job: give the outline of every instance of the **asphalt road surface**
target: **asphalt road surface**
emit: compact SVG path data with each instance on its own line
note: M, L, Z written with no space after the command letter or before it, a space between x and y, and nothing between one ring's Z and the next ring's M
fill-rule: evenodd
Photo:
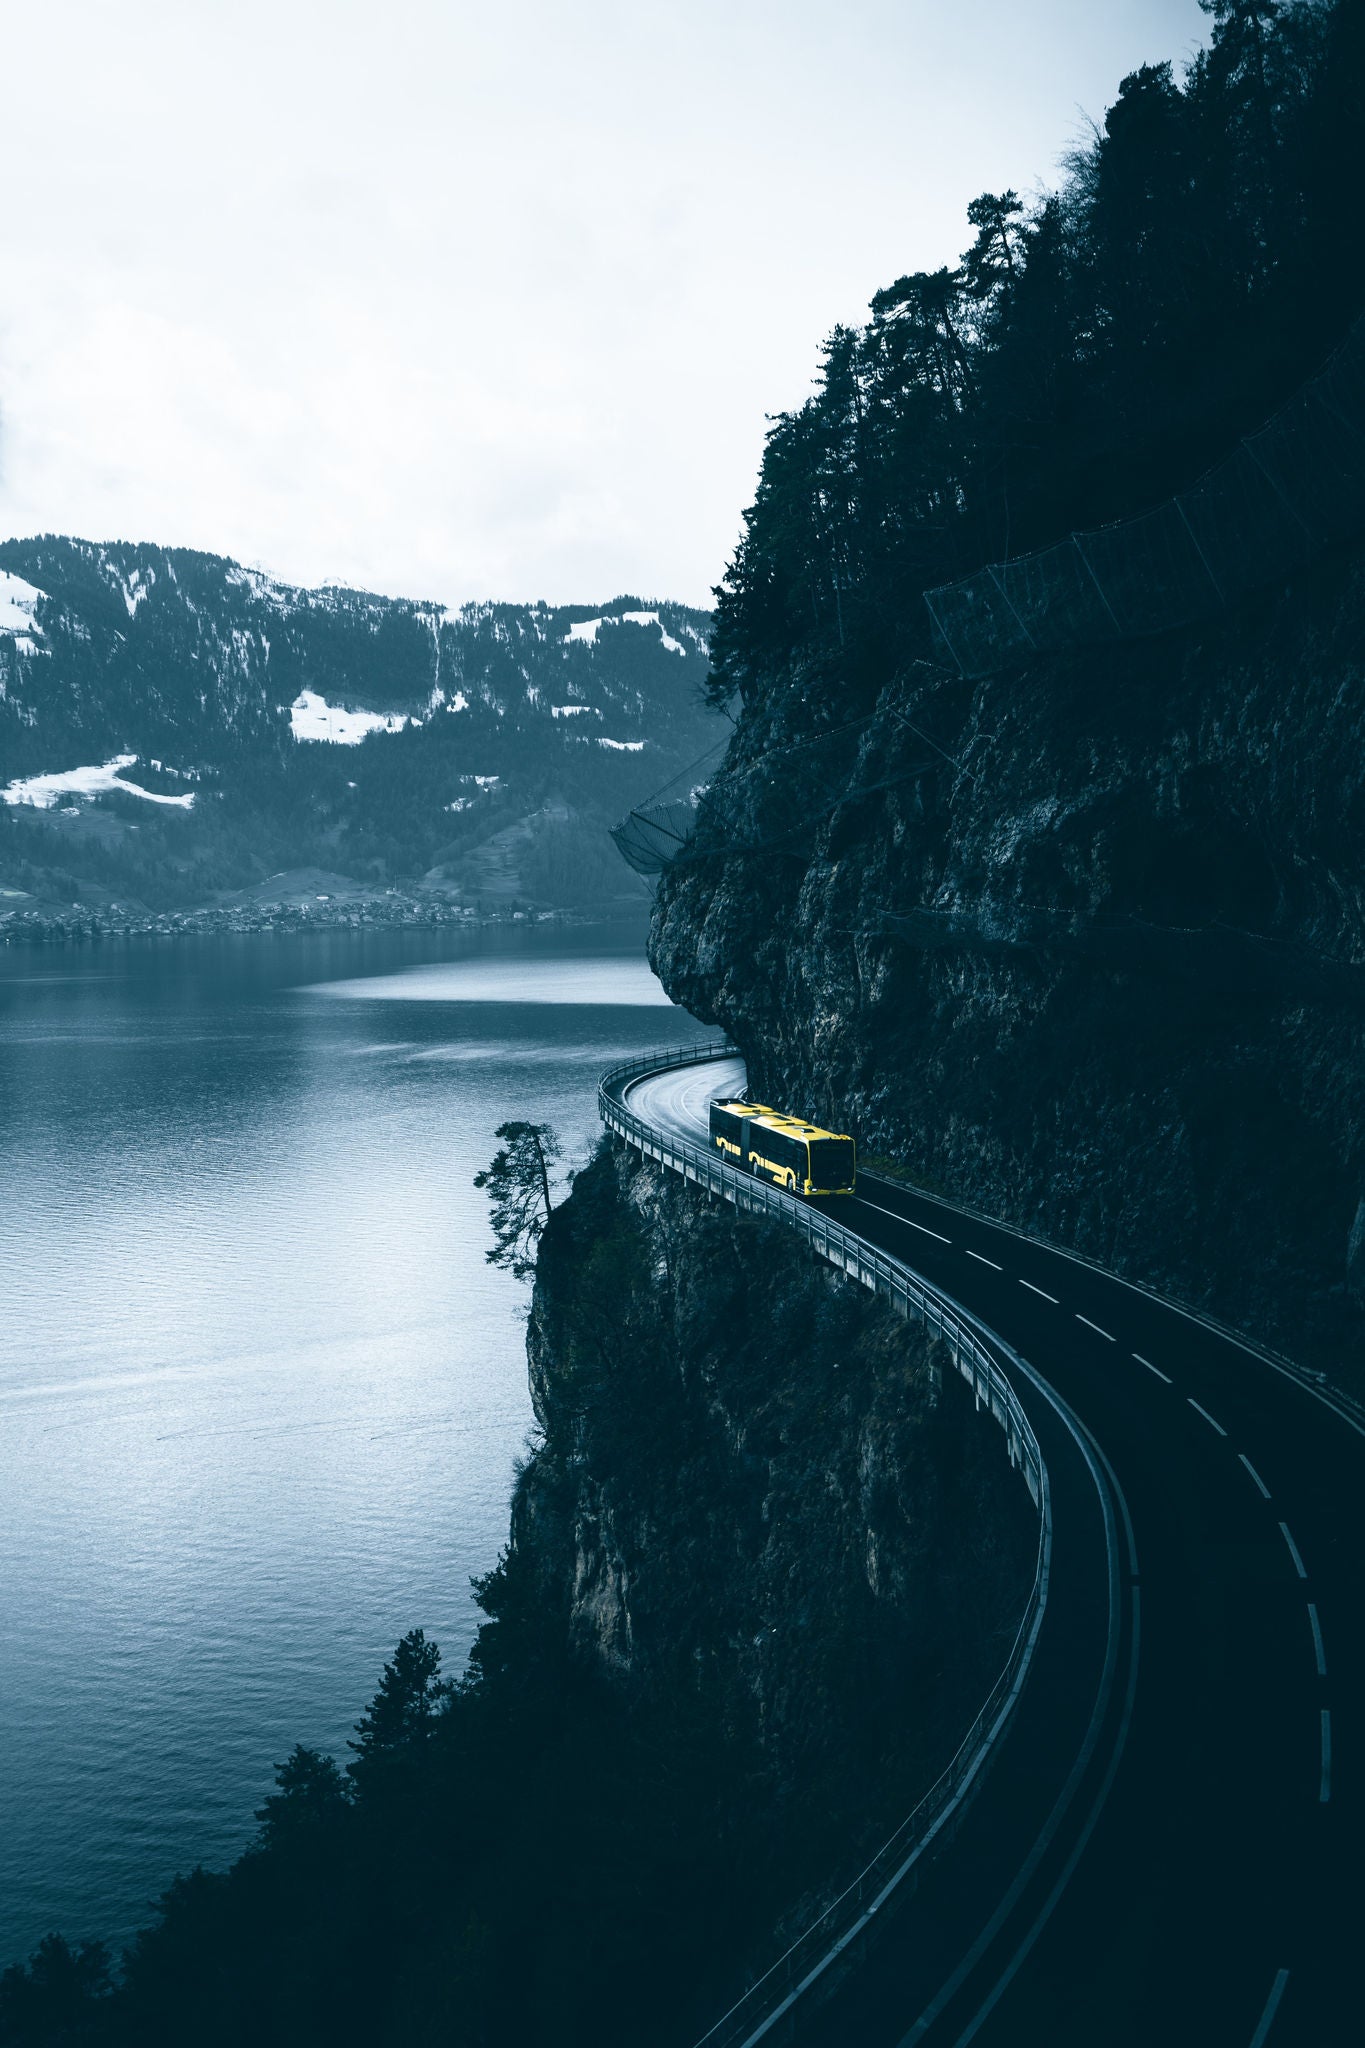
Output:
M1029 1414L1052 1476L1054 1581L1036 1658L1006 1743L957 1835L830 2000L801 2022L800 2041L891 2048L977 2040L991 2048L1200 2043L1200 2048L1324 2048L1365 2040L1361 1761L1365 1724L1361 1573L1365 1550L1365 1432L1329 1396L1194 1317L1077 1259L924 1195L865 1174L855 1194L815 1205L922 1274L1004 1340L999 1354ZM650 1076L626 1088L629 1109L661 1131L707 1146L709 1101L743 1091L744 1066L732 1058Z

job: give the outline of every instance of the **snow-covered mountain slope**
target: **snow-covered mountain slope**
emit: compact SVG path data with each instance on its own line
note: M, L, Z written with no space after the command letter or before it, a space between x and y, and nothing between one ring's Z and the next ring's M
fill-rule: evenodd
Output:
M522 819L551 818L556 839L594 833L713 745L725 728L702 704L709 615L636 595L590 606L471 604L458 610L338 588L296 589L225 559L194 551L45 537L0 543L0 815L12 861L33 858L41 809L47 833L79 837L80 860L132 861L140 894L245 884L261 862L313 863L381 879L453 871L474 847ZM617 878L589 858L598 892ZM176 801L129 803L139 793Z

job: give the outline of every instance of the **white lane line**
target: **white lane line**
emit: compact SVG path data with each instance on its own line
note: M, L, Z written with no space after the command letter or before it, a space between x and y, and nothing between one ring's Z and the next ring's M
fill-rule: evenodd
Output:
M1226 1437L1227 1433L1223 1426L1196 1401L1191 1397L1187 1397L1188 1402L1205 1421L1222 1437Z
M1319 1802L1324 1804L1330 1802L1332 1753L1331 1742L1331 1723L1330 1710L1324 1708L1321 1712L1320 1728L1321 1766Z
M1307 1570L1299 1550L1285 1521L1280 1521L1279 1526L1294 1563L1298 1577L1306 1580L1308 1576Z
M1112 1334L1095 1324L1088 1318L1076 1311L1076 1318L1111 1343L1116 1341Z
M1025 1279L1020 1279L1019 1284L1040 1296L1054 1305L1059 1305L1058 1298L1050 1294Z
M1250 2041L1249 2048L1263 2048L1283 1996L1289 1977L1289 1969L1281 1968L1276 1975L1256 2029Z
M1244 1453L1238 1453L1239 1459L1264 1499L1269 1500L1271 1496L1270 1490L1265 1483L1251 1462Z
M971 1220L985 1222L1025 1243L1098 1273L1112 1283L1144 1297L1166 1311L1198 1325L1217 1340L1234 1346L1327 1408L1359 1436L1365 1439L1365 1422L1338 1405L1330 1392L1309 1384L1296 1371L1231 1330L1166 1297L1145 1284L1124 1278L1094 1261L1061 1246L942 1197L933 1197L938 1206Z
M1315 1602L1308 1602L1307 1607L1313 1637L1317 1675L1324 1678L1327 1674L1324 1642L1318 1613Z
M1003 1271L1003 1267L996 1262L968 1248L964 1248L966 1255L992 1268L998 1272Z
M945 1244L952 1244L952 1240L942 1234L914 1221L908 1217L867 1200L865 1196L856 1196L859 1202L873 1210L932 1237Z
M1172 1378L1142 1355L1133 1352L1132 1357L1168 1385L1173 1384Z

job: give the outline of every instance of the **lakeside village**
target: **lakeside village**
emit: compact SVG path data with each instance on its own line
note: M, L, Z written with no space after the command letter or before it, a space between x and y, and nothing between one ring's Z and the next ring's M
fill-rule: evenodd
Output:
M372 928L506 925L514 922L570 925L589 921L582 911L515 905L478 905L460 902L422 888L365 890L338 877L316 877L319 884L330 881L334 887L300 888L292 875L289 888L270 898L254 891L249 899L156 912L139 903L57 904L17 890L0 889L0 944L75 944L146 936L176 937L336 928Z

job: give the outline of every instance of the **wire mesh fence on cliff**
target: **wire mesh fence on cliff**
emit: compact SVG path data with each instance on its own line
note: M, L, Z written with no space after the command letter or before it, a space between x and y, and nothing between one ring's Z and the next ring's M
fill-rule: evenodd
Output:
M1013 561L998 563L924 594L937 637L965 677L979 677L1035 656L1158 633L1213 617L1268 582L1292 572L1365 526L1365 321L1360 321L1321 371L1302 387L1277 415L1189 489L1144 515L1085 532Z
M930 757L897 766L888 774L859 777L860 748L869 730L892 720L911 731L931 753L961 767L942 747L894 706L888 706L792 741L768 747L754 759L727 768L722 809L706 811L712 794L710 782L696 783L683 798L667 794L699 765L684 771L610 829L621 856L638 874L658 875L685 856L697 858L696 829L705 818L710 827L703 857L722 858L789 849L805 841L812 823L840 807L922 773ZM745 815L747 838L737 839L727 828L730 812L737 807ZM773 763L783 762L782 776L773 777ZM710 760L728 740L702 759Z
M697 813L695 801L691 797L648 804L632 811L611 830L611 836L621 855L636 872L648 876L660 874L686 847L695 829Z

